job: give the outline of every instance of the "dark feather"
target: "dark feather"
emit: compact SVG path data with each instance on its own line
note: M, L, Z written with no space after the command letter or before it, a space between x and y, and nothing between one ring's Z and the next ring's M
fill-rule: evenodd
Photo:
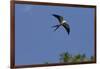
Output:
M64 22L64 23L61 22L65 19L63 17L59 15L53 14L53 16L57 18L59 20L60 26L57 27L57 25L54 27L56 27L55 31L61 26L63 26L67 32L69 36L70 30L70 28L68 24Z
M68 24L64 23L63 26L68 33L69 35L70 31L70 28Z
M55 31L62 25L56 25L51 27L57 27L53 30Z
M63 17L55 14L52 15L58 19L60 23L63 21Z

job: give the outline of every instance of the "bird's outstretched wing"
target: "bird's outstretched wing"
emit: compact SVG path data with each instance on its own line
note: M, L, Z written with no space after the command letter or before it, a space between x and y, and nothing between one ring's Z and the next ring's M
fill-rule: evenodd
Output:
M63 17L55 14L52 15L58 19L60 23L63 21Z
M70 31L70 28L68 24L64 23L63 26L68 33L69 35Z

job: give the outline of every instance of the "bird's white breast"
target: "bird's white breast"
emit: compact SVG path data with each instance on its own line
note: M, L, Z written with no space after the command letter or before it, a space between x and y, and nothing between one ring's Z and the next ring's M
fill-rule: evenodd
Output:
M64 19L62 22L62 24L66 22Z

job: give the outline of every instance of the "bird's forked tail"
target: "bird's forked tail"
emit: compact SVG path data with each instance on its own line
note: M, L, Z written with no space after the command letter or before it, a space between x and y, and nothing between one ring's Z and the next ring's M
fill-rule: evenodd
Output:
M53 30L55 31L62 25L54 25L56 26L51 26L56 29ZM55 28L55 27L56 27L57 28Z

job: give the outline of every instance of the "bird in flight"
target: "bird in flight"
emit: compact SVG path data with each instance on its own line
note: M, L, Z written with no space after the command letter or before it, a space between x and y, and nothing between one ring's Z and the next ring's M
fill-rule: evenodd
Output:
M70 30L70 26L67 24L66 19L65 21L63 17L59 15L53 14L54 17L58 19L59 23L59 24L52 27L57 27L53 30L55 31L61 26L63 26L67 32L69 36Z

